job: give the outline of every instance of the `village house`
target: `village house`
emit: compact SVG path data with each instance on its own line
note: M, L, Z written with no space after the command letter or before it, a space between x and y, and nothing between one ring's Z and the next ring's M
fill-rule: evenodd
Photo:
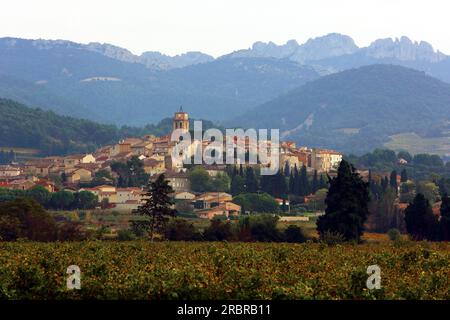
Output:
M163 160L158 160L150 158L143 159L143 163L144 171L152 176L152 175L164 173L166 169L165 166L165 161Z
M225 216L228 218L231 216L237 216L239 215L241 211L241 207L238 205L231 202L226 202L214 207L209 209L205 209L197 212L197 215L201 218L208 219L212 219L217 216Z
M66 171L66 176L67 182L71 183L72 184L76 184L82 182L88 182L92 181L93 177L93 171L83 168L77 168L73 169L70 169Z
M105 199L108 199L109 203L117 203L118 201L116 187L108 185L102 185L97 187L89 188L83 188L79 190L82 191L89 191L93 193L98 197L98 201L101 202Z
M319 172L328 172L337 169L339 165L342 160L342 154L332 150L314 149L313 148L311 158L311 167Z
M142 155L144 156L148 156L152 154L153 144L153 142L147 141L142 141L142 142L131 145L131 151L133 154L134 155L138 156Z
M196 195L195 194L190 192L185 192L186 191L182 192L177 192L173 194L174 201L175 200L191 200L191 201L195 199Z
M18 180L13 180L9 182L10 189L23 190L28 190L34 187L36 183L29 179L16 179Z
M213 207L218 206L221 204L232 201L232 195L229 194L224 192L208 192L201 194L196 197L193 202L195 210L196 209L208 209Z
M300 168L303 164L303 163L299 161L299 157L294 153L288 152L290 153L280 153L280 169L283 170L286 164L288 164L290 169L292 169L295 167Z
M95 158L92 154L81 154L79 155L72 155L65 157L63 161L65 168L72 168L80 164L95 163L96 159Z
M204 169L206 170L210 177L215 177L220 174L224 174L226 171L226 165L204 165Z
M45 189L51 193L58 191L58 189L55 184L51 181L45 179L41 179L35 182L35 186L41 186L45 188Z
M21 175L22 172L20 168L18 167L13 166L9 165L0 165L0 178L7 178L16 177L20 175Z
M164 174L167 181L168 179L169 184L175 192L188 191L188 193L191 189L190 188L190 182L188 173L184 172L180 172L168 171Z

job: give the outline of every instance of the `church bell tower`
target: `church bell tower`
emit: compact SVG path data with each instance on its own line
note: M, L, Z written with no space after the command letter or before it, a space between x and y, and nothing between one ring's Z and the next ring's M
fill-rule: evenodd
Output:
M182 106L180 106L180 108L178 112L176 112L173 121L173 130L180 129L184 132L189 132L189 122L188 113L183 111Z

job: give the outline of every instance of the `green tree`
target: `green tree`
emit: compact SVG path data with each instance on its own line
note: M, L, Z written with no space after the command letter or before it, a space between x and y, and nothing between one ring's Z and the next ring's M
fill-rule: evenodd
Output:
M403 159L407 161L408 163L412 161L413 158L412 157L410 153L406 151L401 151L397 154L397 158L399 159Z
M199 166L195 166L195 167L191 169L189 173L189 177L191 188L194 192L205 192L211 190L211 179L208 173L203 167Z
M435 231L437 224L437 220L433 213L428 199L426 199L424 195L419 192L414 199L405 210L405 219L406 229L408 233L413 239L417 240L421 240L426 239L431 240L435 239Z
M230 183L230 178L227 173L218 173L216 176L211 179L211 191L220 192L228 192L230 191L230 187L231 181Z
M279 204L273 197L266 193L257 194L255 193L245 193L237 196L233 198L233 203L237 204L251 212L266 212L270 213L277 212L279 208Z
M91 209L95 208L98 203L98 196L97 196L93 193L89 191L82 191L75 193L74 204L74 208L79 209Z
M317 224L317 230L321 236L328 232L341 233L346 240L359 240L363 232L364 224L368 215L369 192L368 187L368 183L364 182L351 164L344 160L340 164L337 177L330 180L330 188L325 201L327 206L325 214L318 219Z
M143 163L137 156L132 156L126 163L122 162L115 162L111 164L111 170L116 173L119 177L117 183L118 186L123 187L140 187L147 184L149 179L149 175L145 172L144 168Z
M0 238L5 241L12 241L21 238L26 238L33 241L54 241L57 236L57 228L54 220L44 209L38 202L32 199L19 198L14 200L0 203Z
M52 194L50 202L50 206L55 209L64 210L71 210L74 202L74 194L68 191L62 190Z
M415 183L409 180L407 182L401 183L400 188L400 194L399 199L401 203L407 203L412 202L416 194L416 187Z
M173 205L171 197L169 195L174 192L172 188L169 184L168 180L166 180L164 174L160 174L155 182L149 182L145 189L145 194L144 203L135 210L136 213L147 218L149 220L139 221L133 221L133 223L139 225L140 228L148 231L152 242L156 233L165 231L165 227L169 217L175 216L176 211L170 207Z
M35 200L43 206L46 207L49 203L51 199L52 195L51 194L45 187L38 185L26 191L27 196Z
M439 198L440 197L439 188L436 184L430 181L421 181L417 183L417 193L419 193L423 194L425 198L429 200L431 204L435 203Z
M235 175L232 179L231 184L230 191L233 196L236 196L240 194L245 192L245 180L239 175Z

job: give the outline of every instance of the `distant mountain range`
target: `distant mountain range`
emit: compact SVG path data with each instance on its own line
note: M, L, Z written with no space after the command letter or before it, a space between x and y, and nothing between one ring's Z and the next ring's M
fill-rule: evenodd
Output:
M320 78L260 106L253 108L230 122L231 125L260 128L279 128L283 139L292 139L301 144L329 148L334 148L347 152L362 153L390 142L392 137L402 134L412 134L421 139L443 139L439 149L431 151L450 155L450 85L421 72L400 66L386 65L373 65L345 71Z
M5 83L0 91L5 98L11 98L24 102L32 106L51 110L69 115L74 115L74 104L81 107L84 117L93 120L118 124L143 125L170 116L181 104L195 117L222 120L241 111L269 100L310 80L317 79L320 75L310 66L302 66L292 61L269 58L259 59L219 59L206 63L193 64L183 68L174 68L167 70L153 70L140 63L123 61L124 53L121 61L110 56L120 56L107 50L100 54L90 45L86 46L66 41L39 41L6 38L0 40L0 75L22 81L24 85ZM33 94L28 94L29 91L43 90L49 98L47 101L41 97L33 100ZM55 102L54 97L64 97L64 101ZM108 51L108 57L103 53Z
M104 123L140 126L168 117L181 105L194 117L232 124L237 118L241 124L264 124L272 127L280 124L279 120L284 117L287 124L282 126L282 130L291 130L290 121L297 125L306 120L298 114L282 114L285 106L274 103L293 90L302 90L325 79L334 79L332 75L341 76L340 72L366 66L383 64L402 66L417 70L450 84L450 57L434 49L426 42L414 42L405 37L397 39L380 39L363 48L358 47L349 36L334 33L309 40L301 45L292 39L283 45L257 42L249 49L239 50L215 59L201 52L190 52L172 57L152 50L137 56L126 49L112 45L96 43L82 44L61 40L30 40L11 38L0 38L0 97L13 99L31 106L54 111L60 114L89 119ZM336 90L330 86L327 91L346 90L341 92L351 106L358 100L349 88L336 84ZM414 87L429 97L428 103L440 103L439 98L429 94L433 87ZM390 92L377 91L370 104L386 102ZM311 141L325 146L347 148L341 142L329 140ZM272 120L256 110L264 110L266 104L274 107ZM413 81L417 74L400 72L402 81ZM307 140L303 135L292 133L290 137ZM389 81L392 88L403 87L400 83ZM367 86L378 79L368 78ZM377 143L386 141L386 133ZM406 108L401 104L394 104L396 108ZM334 117L340 113L337 109L330 117ZM367 114L366 123L373 121ZM362 73L372 69L360 68ZM368 129L361 124L363 132ZM297 99L306 99L301 94Z

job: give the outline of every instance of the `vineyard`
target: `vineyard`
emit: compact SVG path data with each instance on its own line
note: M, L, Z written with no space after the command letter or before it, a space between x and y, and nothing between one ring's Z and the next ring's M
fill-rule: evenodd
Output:
M0 243L0 299L7 299L450 299L450 243L373 243L357 245L350 244L331 246L318 243L294 244L259 243L200 243L166 242L152 243L141 241L123 242L94 241L90 242L44 243L25 242ZM68 290L66 283L68 275L66 271L69 265L78 265L81 271L81 290ZM381 289L366 289L366 281L369 276L366 272L369 265L378 265L381 269Z

